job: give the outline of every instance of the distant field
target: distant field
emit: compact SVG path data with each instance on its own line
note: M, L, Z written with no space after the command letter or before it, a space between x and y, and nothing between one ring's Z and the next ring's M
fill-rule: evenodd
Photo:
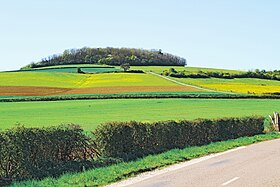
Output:
M182 71L184 70L192 73L196 73L200 71L207 72L216 72L231 73L239 73L243 71L237 70L232 70L222 69L208 68L192 67L186 66L188 67L178 66L131 66L131 69L137 70L152 71L159 74L163 72L165 70L170 70L168 69L173 68L178 71Z
M237 70L229 70L225 69L209 68L192 67L186 66L188 67L178 66L131 66L131 68L129 69L135 70L154 71L152 72L160 73L165 70L170 70L168 69L173 68L179 71L185 70L191 72L195 73L199 71L209 72L220 71L218 72L231 73L239 73L243 71ZM38 68L34 68L34 70L40 70L65 68L73 68L82 67L80 68L86 67L90 67L94 68L98 67L99 68L103 67L105 68L112 67L110 68L120 69L120 67L118 66L112 66L100 64L74 64L72 65L67 65L51 66Z
M131 93L166 92L206 92L201 89L180 85L150 74L132 73L107 73L105 72L120 71L120 67L116 66L85 64L80 64L78 65L70 65L56 66L37 68L33 71L21 72L6 72L0 73L0 96L38 96L82 94L108 94ZM194 79L190 78L170 78L180 82L212 90L236 93L251 94L263 94L280 92L280 81L248 78L238 79L198 78ZM241 73L243 71L235 70L231 70L208 68L186 67L160 66L132 66L131 70L143 70L147 72L152 71L159 74L165 70L169 70L170 68L174 68L178 71L184 70L194 74L199 71L210 72ZM98 73L96 74L76 74L77 67L81 67L84 72L91 73Z
M113 72L120 71L122 70L112 67L113 68L107 67L103 67L105 68L100 67L96 68L97 67L93 68L87 67L82 68L81 66L81 71L85 72L86 73L100 73ZM77 72L77 68L73 67L74 68L68 67L66 68L52 68L46 69L48 68L38 69L32 70L32 72L54 72L71 73L75 73Z
M220 71L218 72L231 73L239 73L244 71L238 70L229 70L225 69L209 68L192 67L186 66L187 67L181 66L131 66L130 68L131 70L135 70L154 71L152 72L160 73L165 70L170 70L168 69L173 68L177 70L178 71L182 71L184 70L195 73L199 71L209 72ZM111 68L120 69L120 67L118 66L113 66L98 64L74 64L72 65L67 65L51 66L36 68L33 69L33 71L38 70L46 70L57 69L68 68L72 68L76 69L78 67L83 68L87 67L88 68L90 67L94 69L97 68Z
M166 80L150 74L138 73L113 73L91 74L63 73L61 72L5 72L0 74L0 96L41 96L52 95L75 94L110 94L117 93L140 92L198 92L202 90L185 86L182 86Z
M171 78L178 81L184 83L214 90L219 91L232 92L234 93L257 94L280 93L280 81L250 78L223 79L217 78L195 78L197 79L191 78ZM240 73L243 71L233 70L215 69L211 68L207 68L185 67L174 67L176 71L181 71L185 70L191 73L195 73L199 71L208 72L213 72L236 73ZM168 66L167 67L161 66L160 67L154 66L138 66L140 67L134 66L133 69L141 69L147 71L151 71L155 72L159 74L166 70L172 68Z
M177 85L171 82L166 80L150 74L138 73L113 73L91 74L62 73L44 72L46 73L32 72L10 72L8 73L0 73L0 86L37 86L50 87L73 88L78 88L100 87L123 86L172 86Z
M82 67L80 68L85 67L94 67L92 68L101 67L114 67L112 66L111 66L103 64L72 64L68 65L64 65L50 66L49 66L37 68L34 68L34 70L44 69L59 68L73 68Z
M228 99L224 100L210 99L126 99L119 99L115 100L98 100L76 101L39 102L5 103L0 103L0 111L1 115L0 126L3 129L12 127L17 123L21 123L29 127L34 126L38 127L70 123L80 124L84 129L91 130L95 129L98 124L108 121L126 121L130 120L147 121L190 119L201 118L239 117L243 116L258 115L267 116L274 111L280 111L280 100L266 100L246 99L232 100Z
M216 90L229 92L244 93L251 93L260 94L271 93L280 92L280 81L273 80L255 79L251 78L227 79L209 78L205 79L201 79L181 78L172 78L174 79L181 82L188 84L195 85L202 87L211 89Z

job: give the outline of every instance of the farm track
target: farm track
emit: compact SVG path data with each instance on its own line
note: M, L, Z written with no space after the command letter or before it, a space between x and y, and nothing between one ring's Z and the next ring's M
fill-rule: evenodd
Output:
M180 82L167 77L153 72L147 72L147 73L160 77L164 79L180 85L190 87L201 90L209 92L215 92L227 94L234 94L236 93L228 92L213 90L209 89L196 86L193 85Z

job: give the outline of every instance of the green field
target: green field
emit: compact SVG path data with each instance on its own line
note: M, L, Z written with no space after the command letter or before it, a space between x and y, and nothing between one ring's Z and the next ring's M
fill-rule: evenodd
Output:
M80 68L87 67L97 68L102 67L114 67L112 66L111 66L103 64L72 64L68 65L64 65L50 66L49 66L37 68L33 68L33 70L47 69L58 68L73 68L82 67Z
M187 67L179 66L131 66L131 69L136 70L152 71L159 74L166 70L170 70L168 69L173 68L178 71L184 71L184 70L191 73L196 73L200 71L207 72L216 72L231 73L240 73L244 71L238 70L231 70L223 69L211 68L193 67L185 66Z
M258 115L267 116L274 111L280 111L280 100L257 100L250 99L234 100L226 99L228 100L204 99L119 99L117 100L100 100L68 101L46 102L28 102L0 103L0 112L1 116L0 127L3 129L13 127L17 122L29 127L33 126L38 127L71 123L79 124L87 130L94 130L98 124L110 121L127 121L131 120L146 121L173 120L187 119L206 118L238 117L245 116Z
M54 72L71 73L75 73L77 72L77 68L74 67L70 68L72 67L67 68L69 67L65 68L53 68L49 69L45 68L44 69L40 69L30 70L33 72ZM83 67L85 68L81 68L81 72L82 71L86 73L100 73L113 72L120 71L122 70L113 67L111 68L97 68Z
M164 71L165 70L169 70L170 68L174 68L178 71L182 71L185 70L189 72L195 73L200 71L209 72L215 72L217 71L227 73L239 73L244 71L238 70L230 70L226 69L210 68L196 67L192 67L186 66L188 67L178 66L131 66L130 69L135 70L154 71L152 72L159 73L160 73ZM83 68L84 67L101 68L105 68L112 67L110 68L120 69L120 67L118 66L112 66L101 64L75 64L71 65L50 66L38 68L34 68L33 71L38 70L47 70L51 71L52 69L71 68L75 68L79 67Z

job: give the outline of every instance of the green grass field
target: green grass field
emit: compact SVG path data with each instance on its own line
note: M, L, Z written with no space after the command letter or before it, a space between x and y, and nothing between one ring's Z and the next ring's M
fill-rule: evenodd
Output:
M131 66L131 69L136 70L152 71L159 74L161 73L165 70L170 70L168 69L173 68L178 71L183 71L183 70L187 71L191 73L196 73L200 71L207 72L217 72L230 73L240 73L244 71L238 70L230 70L224 69L208 68L192 67L186 66L188 67L178 66Z
M54 72L71 73L75 73L77 72L77 68L73 67L68 67L70 68L66 67L68 68L55 68L47 69L48 68L41 69L37 69L31 71L33 72ZM123 71L121 70L113 67L111 68L94 68L86 67L82 68L81 66L81 71L85 72L86 73L103 73L110 72Z
M112 66L111 66L103 64L72 64L68 65L64 65L50 66L49 66L37 68L32 68L35 70L45 69L60 68L73 68L82 67L80 68L87 67L94 67L92 68L101 67L114 67Z
M0 112L1 116L0 127L3 129L12 127L17 123L23 124L27 127L38 127L72 123L79 124L87 130L93 130L101 123L112 121L127 121L131 120L146 121L173 120L205 118L239 117L244 116L258 115L267 116L274 111L280 111L280 100L266 100L246 99L232 100L228 99L224 100L210 99L119 99L117 100L94 100L72 101L42 102L28 102L0 103Z

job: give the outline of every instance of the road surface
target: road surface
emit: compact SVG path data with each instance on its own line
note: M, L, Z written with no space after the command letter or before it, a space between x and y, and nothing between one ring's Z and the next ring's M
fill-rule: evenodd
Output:
M150 187L216 187L220 186L233 187L280 187L280 139L277 139L252 145L223 153L209 156L183 163L179 165L168 168L150 173L147 173L131 179L114 184L112 186Z

